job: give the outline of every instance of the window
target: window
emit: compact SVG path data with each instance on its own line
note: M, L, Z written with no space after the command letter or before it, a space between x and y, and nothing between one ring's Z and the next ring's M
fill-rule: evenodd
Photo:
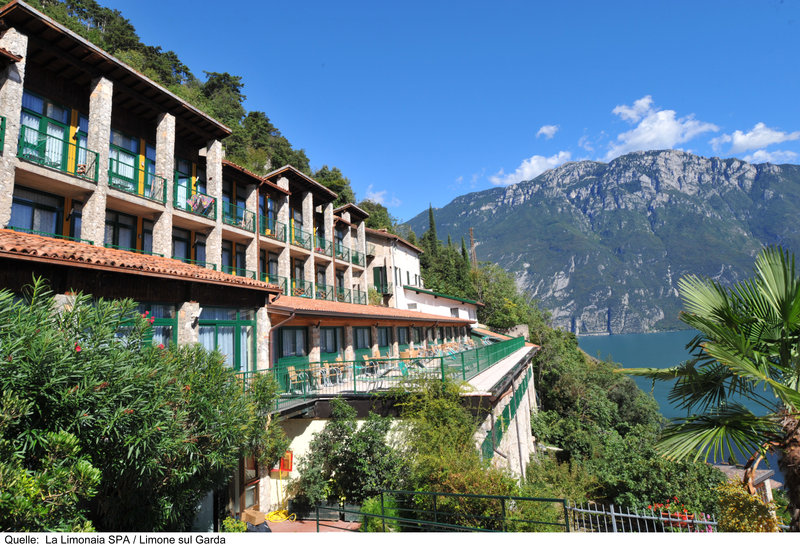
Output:
M222 270L228 272L233 269L233 245L231 241L226 240L222 240L221 252L221 256Z
M175 306L170 304L141 303L138 307L139 313L143 314L147 312L149 317L155 319L152 325L153 333L153 337L152 342L155 346L160 344L167 346L173 344L177 344L177 318Z
M184 261L188 263L191 257L190 248L190 232L185 230L174 228L173 231L173 257Z
M70 224L70 236L74 238L81 238L82 222L82 213L83 203L73 199L70 210L67 216L67 219Z
M397 327L398 344L404 346L409 344L409 327Z
M268 258L268 271L270 275L277 276L278 274L278 255L274 253L269 253Z
M408 309L411 310L416 310L417 308L417 303L408 303Z
M256 324L254 311L212 307L202 307L199 320L199 341L208 351L216 349L224 356L226 365L240 371L251 371L255 369L255 332Z
M147 220L143 220L142 227L142 250L146 253L152 253L153 249L152 247L153 243L153 232L154 222Z
M307 338L307 331L305 327L285 327L280 329L280 347L279 356L280 358L296 356L307 356L307 348L306 344Z
M195 241L194 245L195 249L195 259L197 263L205 265L206 261L206 236L197 234L195 236Z
M446 337L447 339L451 339L453 336L453 331L452 327L446 327L445 329Z
M342 348L343 332L343 327L322 327L320 330L320 350L321 354L339 354Z
M9 226L24 230L30 230L53 234L62 234L63 199L57 196L31 190L21 187L15 187L14 189Z
M458 318L459 316L459 308L455 307L451 308L450 309L451 317Z
M70 110L24 89L22 102L19 156L53 168L65 171L68 167L69 126Z
M120 187L129 192L136 192L138 189L138 165L139 141L112 128L110 137L109 156L109 185Z
M390 346L393 342L392 329L391 327L377 327L378 343L378 347L386 347Z
M353 332L355 349L367 349L371 348L372 344L371 337L371 331L369 327L354 327Z
M137 223L136 217L109 210L106 213L105 232L104 245L131 249L136 249Z
M419 327L416 327L412 329L414 329L415 337L415 341L418 343L422 343L424 339L424 337L423 328Z
M410 271L406 271L406 285L410 285Z

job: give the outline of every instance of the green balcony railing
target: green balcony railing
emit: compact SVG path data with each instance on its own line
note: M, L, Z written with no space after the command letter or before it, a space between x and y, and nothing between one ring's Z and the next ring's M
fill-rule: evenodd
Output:
M125 247L109 243L105 243L104 247L108 248L115 249L132 252L134 253L153 256L164 257L164 255L150 251L147 251L139 249Z
M185 263L192 264L203 267L208 268L212 270L216 270L216 264L204 261L193 260L193 259L176 256L171 257Z
M313 289L313 284L304 280L291 278L290 280L290 291L289 295L297 297L313 298L314 294Z
M366 246L366 250L368 258L370 256L374 257L375 255L375 245L369 242Z
M294 245L301 247L308 250L312 250L313 237L310 233L301 229L291 226L289 232L289 242Z
M166 204L166 179L132 165L127 164L111 157L109 160L108 182L109 186L118 190L131 194L155 201L162 204Z
M286 225L274 219L269 219L265 216L260 216L260 234L269 238L282 242L286 242L286 238L287 234Z
M391 295L393 292L393 286L391 282L386 283L381 285L373 285L373 288L379 293L385 295Z
M95 243L91 240L85 239L64 235L53 233L51 233L15 226L10 225L6 227L10 230L54 238L67 240L71 241L87 243L92 245Z
M256 218L255 213L237 205L223 200L221 203L222 219L223 223L251 232L255 232L256 226Z
M345 302L349 303L353 301L351 301L351 290L346 288L338 287L336 289L336 301L341 302Z
M262 273L261 280L270 284L278 286L280 289L282 294L288 295L288 285L286 277L280 276L274 274L270 274Z
M222 265L221 270L226 273L233 275L250 278L255 280L257 279L256 272L249 270L245 268L238 268L234 266Z
M362 266L366 266L365 255L357 251L353 250L351 254L351 261L353 265Z
M334 287L329 285L321 284L316 284L315 294L315 298L321 300L328 300L333 301L335 298L335 294Z
M214 220L217 218L216 205L216 200L212 197L201 192L193 191L189 182L179 180L179 175L176 171L173 193L173 206L178 209Z
M17 156L23 160L34 163L95 182L98 182L99 166L99 157L98 153L58 137L47 134L26 126L21 126L20 131Z
M332 256L332 242L322 237L317 235L315 238L315 244L314 249L316 253L325 255Z
M336 254L336 258L345 262L350 262L350 248L347 247L339 243L337 243L335 247Z
M6 128L6 119L4 116L0 116L0 151L1 153L4 149L4 144Z
M353 290L352 295L352 300L353 304L357 304L366 305L368 301L367 293L359 290Z

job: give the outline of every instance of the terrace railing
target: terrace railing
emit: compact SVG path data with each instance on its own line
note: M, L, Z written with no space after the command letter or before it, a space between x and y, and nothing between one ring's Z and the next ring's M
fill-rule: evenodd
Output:
M315 297L316 299L333 301L335 298L335 294L334 287L330 285L322 284L316 284Z
M215 270L217 269L216 264L204 261L193 260L193 259L176 256L173 256L172 258L189 264L193 264L199 266Z
M122 250L131 252L139 254L163 257L165 256L162 254L156 253L151 250L149 251L138 249L125 247L109 243L105 243L103 247L114 249Z
M302 279L298 279L290 278L290 291L289 295L291 296L309 298L313 298L314 294L313 289L313 284Z
M222 200L221 204L222 218L223 223L251 232L255 232L256 226L256 217L255 213L243 207L239 206L234 203Z
M374 257L375 255L375 249L376 251L375 245L371 243L367 243L366 248L367 256L369 257L370 256Z
M352 300L353 304L357 304L366 305L368 301L367 293L359 290L353 290L352 295Z
M71 241L87 243L93 245L95 244L92 240L84 239L55 233L51 233L15 226L10 225L6 227L10 230L49 237L54 238L67 240Z
M335 247L335 254L336 258L342 261L346 262L350 262L351 249L341 244L337 243Z
M270 219L265 216L260 216L260 234L266 237L282 242L286 242L287 232L285 224L274 219Z
M315 236L315 242L314 249L316 253L325 255L332 256L332 243L331 241L319 236Z
M385 295L389 295L393 293L393 286L391 282L386 283L381 285L373 285L373 288L379 293Z
M275 275L277 274L270 274L262 273L261 280L276 286L280 287L282 294L288 295L288 282L286 277Z
M290 236L289 240L291 244L301 247L308 250L312 250L313 237L310 233L301 229L294 227L290 227Z
M366 266L366 262L364 254L357 251L353 250L351 254L351 261L353 265L360 266Z
M109 186L118 190L163 204L166 204L166 180L161 177L133 165L129 165L114 158L109 158L108 182Z
M173 206L178 209L214 220L217 218L216 205L216 200L212 197L204 193L193 190L188 182L179 180L178 172L176 172L173 195Z
M351 290L346 288L336 287L336 301L341 302L345 302L349 303L352 302L351 295Z
M257 279L256 272L249 270L245 268L238 268L234 266L222 265L221 270L226 273L233 275L250 278L255 280Z
M97 183L99 170L99 154L86 148L58 137L47 134L26 126L21 126L20 130L17 155L20 159L64 172Z

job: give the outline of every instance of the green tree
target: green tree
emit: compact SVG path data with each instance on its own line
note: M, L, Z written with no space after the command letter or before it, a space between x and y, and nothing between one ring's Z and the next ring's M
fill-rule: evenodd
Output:
M351 187L349 179L345 177L337 167L328 168L325 164L322 168L313 173L313 177L316 181L338 194L337 198L334 202L335 207L343 206L349 203L355 203L355 195Z
M28 494L32 496L51 483L56 466L60 467L60 487L78 511L69 516L52 504L57 521L48 523L48 528L75 528L88 518L99 531L164 531L189 529L198 503L208 491L225 486L236 470L240 456L252 453L271 465L287 445L281 429L270 416L277 389L271 377L257 376L246 393L219 353L208 353L199 346L159 348L146 342L151 335L150 322L137 311L133 301L92 300L90 296L76 295L68 306L57 307L53 294L37 279L21 301L8 291L0 291L0 389L4 402L16 402L11 408L4 405L0 449L3 465L23 470L35 481ZM0 513L0 528L9 528L5 520L11 514ZM92 483L92 470L99 470L99 484ZM26 528L39 528L44 522L33 520ZM24 508L24 500L9 502ZM8 419L9 409L20 409ZM13 455L23 455L22 461L14 460Z
M693 354L692 360L668 370L634 369L625 372L657 379L677 379L669 397L687 410L687 417L674 423L663 434L659 447L668 455L680 459L689 457L720 460L733 458L737 451L745 456L775 449L779 455L779 465L784 474L789 499L792 531L800 530L800 391L800 351L800 281L795 270L794 256L779 248L765 248L756 257L754 277L727 288L713 281L691 275L680 279L679 286L686 311L681 313L681 320L700 332L688 346Z
M385 206L377 202L366 199L357 204L357 206L367 212L371 216L365 221L366 227L374 229L385 229L394 234L396 230L397 219L390 214Z

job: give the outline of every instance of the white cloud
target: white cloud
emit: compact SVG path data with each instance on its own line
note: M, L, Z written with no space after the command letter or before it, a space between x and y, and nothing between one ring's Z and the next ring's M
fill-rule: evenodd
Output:
M732 143L730 153L734 154L756 149L762 149L770 145L800 139L800 131L788 133L767 127L763 122L759 122L749 132L745 133L739 130L734 131L732 135L725 134L710 141L715 150L719 150L723 143Z
M529 180L550 169L569 161L571 157L571 153L567 151L560 151L559 153L550 157L535 155L523 161L513 174L505 174L502 169L496 174L489 178L494 185L503 186L517 183L521 181Z
M403 203L393 195L390 199L387 200L387 190L375 191L373 189L373 185L369 185L366 190L365 194L367 200L382 204L386 207L398 207Z
M560 127L557 125L545 125L540 128L537 133L536 137L544 136L548 140L552 138L556 133Z
M779 164L792 162L797 158L798 154L791 151L772 151L770 152L763 149L759 149L749 155L744 156L743 160L749 163L757 164L758 163L768 163Z
M711 123L694 120L694 114L678 118L674 110L658 110L653 107L652 97L648 95L634 102L633 106L619 105L611 111L630 123L639 123L629 131L619 134L606 155L606 159L610 160L623 154L638 150L669 149L686 142L700 134L711 131L719 131L718 127Z

